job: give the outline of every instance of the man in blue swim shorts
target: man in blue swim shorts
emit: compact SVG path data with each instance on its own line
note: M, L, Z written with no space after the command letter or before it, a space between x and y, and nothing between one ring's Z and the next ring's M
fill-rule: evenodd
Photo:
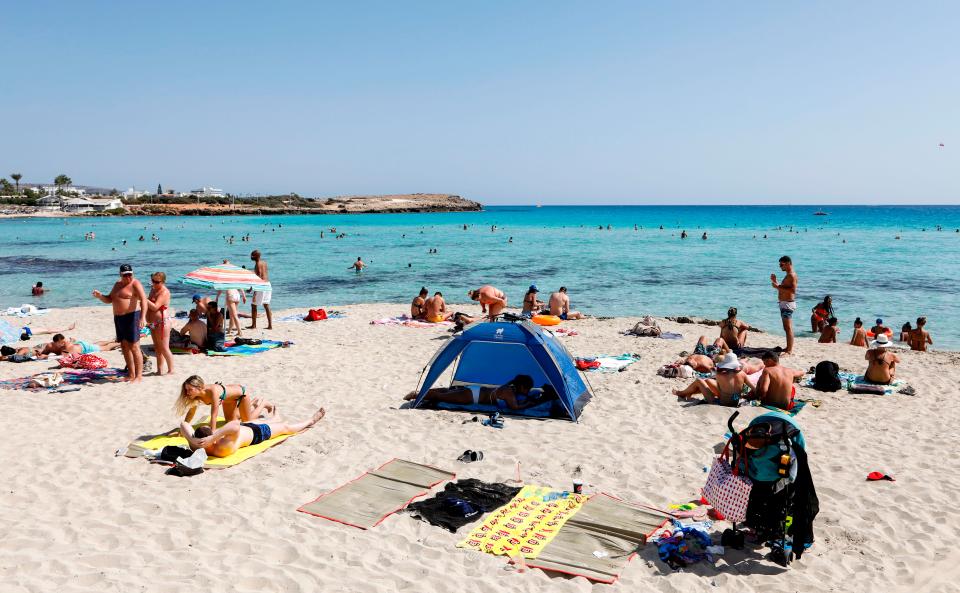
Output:
M109 294L105 295L97 290L92 291L93 296L102 302L112 305L117 341L121 344L129 375L128 379L132 384L142 381L143 365L143 355L139 347L140 331L146 325L142 313L148 309L147 295L141 283L134 278L133 270L131 264L122 264L120 268L120 278L114 285Z
M770 278L772 287L778 291L779 310L786 336L786 347L782 354L792 354L794 339L792 324L792 317L796 307L797 274L793 270L792 261L789 256L784 256L779 259L780 269L785 272L783 279L778 284L776 274L771 274Z
M181 422L180 433L188 442L191 450L204 449L210 457L227 457L243 447L253 446L277 436L299 433L312 427L325 416L325 410L321 406L309 420L294 423L277 419L257 419L253 421L242 423L236 420L227 423L213 431L207 424L196 428L196 432L188 422Z

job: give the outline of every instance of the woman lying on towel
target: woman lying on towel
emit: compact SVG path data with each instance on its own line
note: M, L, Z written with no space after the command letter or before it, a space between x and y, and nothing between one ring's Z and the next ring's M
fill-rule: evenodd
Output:
M550 396L556 397L556 393L550 385L545 385L542 397L534 397L530 394L533 387L533 379L528 375L516 375L513 380L502 386L495 388L474 385L458 386L431 389L425 394L424 401L448 403L462 405L492 405L502 409L519 410L542 404ZM404 398L408 401L416 400L417 392L412 392Z
M261 398L254 397L247 393L245 386L234 384L228 385L218 382L208 386L201 377L194 375L186 379L182 385L180 394L175 404L175 409L178 415L185 415L184 422L190 423L199 404L210 405L210 429L216 428L218 418L221 413L227 422L237 420L248 422L257 419L265 412L271 417L276 416L276 405Z

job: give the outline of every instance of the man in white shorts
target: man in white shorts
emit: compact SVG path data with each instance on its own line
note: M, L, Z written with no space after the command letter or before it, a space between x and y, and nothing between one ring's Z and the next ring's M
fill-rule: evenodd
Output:
M255 329L257 326L258 306L262 305L266 315L268 325L265 329L272 330L272 312L270 306L272 291L259 291L254 293L251 309L252 322L248 329ZM255 263L254 272L262 279L269 282L268 266L266 262L261 259L261 255L258 250L254 250L251 254L251 260Z
M779 283L775 274L771 274L770 278L772 286L778 293L778 302L780 314L786 336L786 347L781 354L792 354L794 341L792 322L792 317L796 307L797 275L794 270L790 256L784 256L779 259L779 267L786 274Z

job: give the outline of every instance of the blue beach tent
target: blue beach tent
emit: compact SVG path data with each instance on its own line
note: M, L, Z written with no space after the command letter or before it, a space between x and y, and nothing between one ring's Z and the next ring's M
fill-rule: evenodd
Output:
M522 415L562 417L577 421L584 405L588 402L592 394L577 368L571 355L555 337L538 326L527 321L498 321L494 322L478 322L470 325L442 346L424 369L425 375L412 408L420 407L426 393L450 366L454 365L451 386L474 385L498 387L511 381L516 375L524 374L532 377L535 389L549 383L557 392L559 400L524 410L509 412ZM491 406L471 406L440 404L437 406L465 410L485 410Z

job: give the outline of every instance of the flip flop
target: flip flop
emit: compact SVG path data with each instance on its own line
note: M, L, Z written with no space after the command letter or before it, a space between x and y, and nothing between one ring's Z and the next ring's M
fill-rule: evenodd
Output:
M892 481L896 481L893 477L878 471L873 471L875 472L870 472L867 476L867 481L879 481L883 480Z
M479 451L466 450L461 456L456 459L460 462L467 463L481 461L483 458L483 453Z

